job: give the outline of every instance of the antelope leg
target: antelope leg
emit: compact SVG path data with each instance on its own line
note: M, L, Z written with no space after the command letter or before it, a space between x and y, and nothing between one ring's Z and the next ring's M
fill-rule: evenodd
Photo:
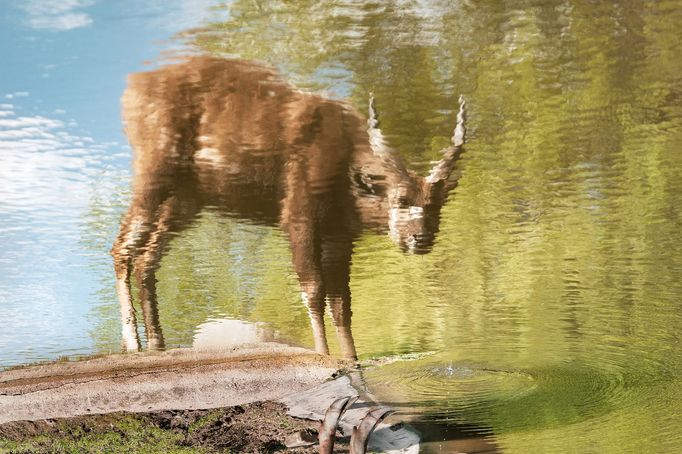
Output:
M121 346L124 351L139 351L140 347L140 342L137 330L137 325L135 311L132 303L132 299L130 291L130 280L129 273L126 269L121 276L117 273L116 289L119 302L122 326L121 331Z
M351 296L349 283L350 279L350 269L352 250L352 241L349 235L339 234L327 236L322 243L322 256L321 260L322 276L333 321L342 356L347 359L356 360L357 356L351 329Z
M138 286L148 350L160 350L164 348L164 339L158 313L158 303L156 289L156 271L170 236L174 206L178 202L171 196L161 204L156 211L156 220L150 228L149 235L141 253L135 261L135 273Z
M324 323L325 293L318 253L315 246L314 233L304 226L294 226L290 224L290 228L294 227L294 233L289 233L294 267L298 275L302 294L302 300L308 310L316 352L328 356L329 351Z
M122 221L119 233L110 253L114 259L114 265L116 277L116 291L119 302L122 326L121 337L121 344L123 351L139 351L140 343L137 327L135 310L133 305L130 280L132 268L132 261L139 246L139 241L144 235L144 230L132 208Z
M155 215L146 241L134 263L135 274L139 288L139 295L147 341L147 350L160 350L165 347L163 334L159 318L156 282L157 284L156 274L164 253L173 235L178 233L185 229L196 216L200 208L193 198L180 194L170 195L155 208Z
M350 454L365 454L369 437L374 429L382 420L393 412L393 410L379 407L375 407L370 409L358 426L354 428L351 438L350 445Z
M319 454L329 454L333 453L335 435L338 424L344 413L357 399L357 396L350 396L337 399L330 406L326 412L323 420L320 425L318 440L319 440Z
M116 288L120 307L122 323L122 349L129 351L138 351L140 347L140 341L137 330L136 316L133 304L131 289L131 275L134 267L139 281L145 267L145 262L149 262L152 255L145 253L146 246L155 243L159 233L160 219L164 217L164 206L167 202L163 202L167 195L155 189L143 189L135 193L128 211L121 224L119 233L111 251L113 257L116 274ZM143 304L143 312L148 312Z
M301 289L303 302L308 309L316 352L327 356L329 352L324 324L325 292L321 266L320 238L315 226L314 208L310 197L306 192L305 178L306 168L302 163L293 161L290 165L286 179L287 195L284 199L280 221L282 226L289 238L294 268L298 276Z

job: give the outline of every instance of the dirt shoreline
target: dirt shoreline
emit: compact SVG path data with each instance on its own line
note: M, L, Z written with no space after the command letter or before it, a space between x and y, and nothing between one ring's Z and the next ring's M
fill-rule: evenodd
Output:
M181 349L171 351L110 356L81 361L35 365L0 372L0 423L21 420L32 420L69 417L90 414L122 411L139 412L178 409L206 409L239 405L260 401L277 400L292 394L300 393L333 377L344 364L301 348L291 347L273 343L259 343L221 350L203 350Z
M170 351L108 356L70 362L59 362L25 366L0 372L0 452L274 452L284 449L286 437L297 433L314 434L328 406L337 398L359 395L353 385L348 362L339 361L307 350L274 343L257 343L219 350L178 349ZM372 437L375 452L417 452L419 437L405 428L383 424ZM376 402L361 399L345 415L337 433L338 444L334 452L344 452L352 429ZM315 452L315 448L301 447L291 452Z
M272 452L284 448L284 437L300 430L314 431L318 422L287 415L288 406L274 401L284 398L293 398L333 378L345 363L302 349L274 343L259 343L218 350L181 349L168 351L106 356L69 362L58 362L24 366L0 372L0 452ZM292 452L315 452L301 448Z
M350 435L369 409L378 405L354 364L319 355L308 350L275 343L256 343L221 349L180 349L167 351L111 355L74 361L48 363L18 367L0 372L0 453L165 452L172 453L207 452L272 452L315 453L317 446L285 448L287 437L299 433L314 436L329 405L340 397L354 396L359 398L345 414L337 429L335 452L347 452ZM400 416L383 421L373 432L369 447L372 452L415 454L422 447L440 452L444 448L451 452L496 452L496 447L482 436L444 433L430 438L440 440L436 447L423 444L417 430Z

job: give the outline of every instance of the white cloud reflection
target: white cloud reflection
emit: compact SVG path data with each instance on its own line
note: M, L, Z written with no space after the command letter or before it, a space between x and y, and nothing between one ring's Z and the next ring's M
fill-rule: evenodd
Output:
M10 99L12 99L18 97L24 97L29 96L29 92L23 91L18 91L20 92L9 93L5 95L5 98Z
M91 269L95 257L110 268L105 251L111 242L109 225L90 215L94 207L114 219L118 217L118 210L112 214L93 202L93 197L103 198L121 193L110 186L112 181L119 181L127 174L114 164L113 155L122 148L114 143L97 143L94 139L71 128L69 119L64 121L53 118L52 114L35 115L29 113L17 102L0 104L0 243L4 247L0 259L0 319L9 321L10 329L0 330L0 366L56 356L91 351L89 316L91 298L97 290L97 277ZM96 240L97 254L93 254L92 237Z
M65 31L83 27L89 26L93 21L90 15L79 10L94 4L95 0L27 0L20 7L29 15L28 24L31 28L38 29L44 29L56 31Z
M87 203L89 194L88 188L96 168L101 165L107 153L107 144L95 144L93 138L74 134L69 131L70 123L40 115L24 116L16 114L13 105L3 103L0 107L0 187L0 215L16 215L30 211L35 215L45 209L52 214L57 207L67 211L80 210ZM4 223L0 223L0 233Z
M215 9L212 7L227 3L232 3L232 0L226 2L219 0L148 0L144 3L136 2L131 3L136 6L130 9L143 16L147 22L151 27L172 32L179 32L194 27L198 26L210 19L224 18L228 13L225 8L219 9Z

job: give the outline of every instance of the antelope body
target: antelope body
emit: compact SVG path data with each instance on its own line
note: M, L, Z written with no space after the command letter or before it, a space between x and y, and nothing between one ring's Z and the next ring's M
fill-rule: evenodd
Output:
M350 305L349 274L353 241L364 228L388 233L403 250L418 253L427 252L438 230L439 212L454 182L447 181L464 141L463 101L452 142L427 178L410 173L383 140L371 100L369 122L346 104L294 89L272 70L251 62L198 56L181 63L131 75L123 99L123 114L127 134L134 151L132 201L112 250L123 326L123 342L126 349L136 350L140 347L131 295L131 277L136 277L149 349L164 347L156 303L155 272L170 237L192 224L201 210L210 206L229 215L283 228L290 241L294 267L299 278L304 301L308 308L317 352L328 353L323 321L324 307L329 304L344 357L354 358L356 354L350 329Z

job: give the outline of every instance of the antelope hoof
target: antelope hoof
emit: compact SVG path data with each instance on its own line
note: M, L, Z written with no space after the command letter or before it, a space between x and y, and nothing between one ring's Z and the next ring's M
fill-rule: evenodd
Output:
M359 426L355 427L352 434L350 444L350 454L365 454L367 447L369 436L378 424L385 418L395 411L385 408L375 407L370 409L360 422Z
M319 435L319 454L332 454L334 445L336 431L338 423L346 410L357 400L358 396L348 396L336 400L330 405L320 426Z

